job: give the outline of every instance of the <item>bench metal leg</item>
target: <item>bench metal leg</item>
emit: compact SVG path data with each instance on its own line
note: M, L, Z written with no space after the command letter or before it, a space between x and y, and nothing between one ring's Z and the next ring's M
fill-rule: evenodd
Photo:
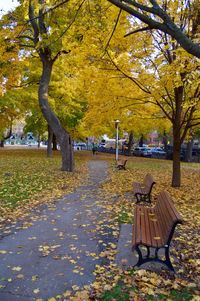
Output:
M126 170L125 166L118 166L116 167L120 170L124 169L122 170Z
M150 196L149 194L145 194L137 193L135 194L136 200L137 198L136 204L142 202L151 203Z
M138 254L139 258L138 257L138 262L136 264L138 267L145 263L152 262L158 262L167 266L170 270L174 272L174 269L170 260L169 253L169 247L164 247L165 251L165 260L160 259L158 255L158 252L160 248L154 248L155 250L154 256L151 257L150 254L150 247L146 246L147 250L147 255L145 256L143 256L139 246L138 245L134 247L133 252L135 249Z
M147 254L146 257L149 258L150 256L150 247L146 246L147 250Z
M137 266L139 266L143 264L143 258L142 253L138 245L137 247L136 245L135 250L137 251L138 255L139 256L138 261L136 265Z
M173 271L174 271L174 269L171 262L169 254L169 246L167 247L165 247L165 258L166 258L165 262L169 269Z

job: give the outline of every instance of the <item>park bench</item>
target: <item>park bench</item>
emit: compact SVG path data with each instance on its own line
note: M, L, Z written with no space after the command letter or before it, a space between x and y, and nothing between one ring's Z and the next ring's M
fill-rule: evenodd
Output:
M128 160L118 160L117 163L117 168L120 170L125 169L123 170L127 169L125 168L127 161Z
M170 270L174 271L169 255L169 251L170 243L174 233L176 225L179 223L183 223L181 217L174 206L170 196L167 191L162 191L157 198L157 202L154 208L140 205L136 205L134 216L134 220L132 242L132 251L136 250L139 256L138 261L136 265L139 266L147 262L153 261L162 263L166 265ZM164 248L165 252L165 260L161 259L158 254L159 250ZM147 251L146 256L143 255L140 247L142 246L146 247ZM150 250L154 250L153 255L151 254Z
M153 186L156 182L154 180L152 175L151 174L147 174L144 179L144 182L142 183L134 182L133 184L134 190L134 194L136 198L137 199L136 204L140 202L144 202L151 203L151 193Z

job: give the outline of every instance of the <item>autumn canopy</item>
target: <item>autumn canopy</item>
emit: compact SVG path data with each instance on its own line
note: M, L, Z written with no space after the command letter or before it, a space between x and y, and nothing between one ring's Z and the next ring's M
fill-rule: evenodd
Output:
M62 162L62 170L73 171L74 167L72 144L74 139L105 134L114 135L113 121L120 118L120 129L134 135L136 138L153 130L171 133L174 151L173 164L172 186L176 187L181 185L180 162L180 154L181 144L195 135L200 123L199 108L200 79L199 68L200 47L199 42L199 1L139 1L97 0L87 1L68 0L64 1L25 0L19 2L19 6L13 11L2 17L0 21L1 57L1 93L0 97L1 129L1 140L5 139L12 130L12 124L17 120L26 119L27 128L41 136L48 129L50 137L54 134L61 148Z

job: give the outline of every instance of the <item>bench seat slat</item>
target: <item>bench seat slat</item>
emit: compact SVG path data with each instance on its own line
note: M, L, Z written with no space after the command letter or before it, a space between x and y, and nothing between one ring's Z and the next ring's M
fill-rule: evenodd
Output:
M152 244L152 242L150 228L150 223L149 218L146 217L145 221L146 233L147 233L146 238L146 242L147 246L153 245Z
M174 270L170 260L169 253L169 248L170 244L175 228L178 223L182 223L181 217L174 206L169 194L166 192L161 192L158 197L156 205L154 208L151 208L138 205L136 206L135 210L132 242L133 250L135 249L138 253L139 258L137 265L141 266L140 265L146 262L153 261L157 261L167 265L169 269ZM165 260L159 258L158 253L159 248L165 248ZM147 246L147 254L145 257L142 253L140 249L141 246ZM153 258L150 253L149 247L154 248L155 254Z
M156 216L155 210L152 208L147 208L142 206L138 206L137 205L135 214L136 220L136 224L134 236L133 240L133 244L136 245L142 244L148 246L158 247L162 245L163 245L164 241L162 238L162 230Z
M134 192L137 193L141 193L146 194L147 192L145 188L146 187L144 187L140 184L142 183L134 182Z

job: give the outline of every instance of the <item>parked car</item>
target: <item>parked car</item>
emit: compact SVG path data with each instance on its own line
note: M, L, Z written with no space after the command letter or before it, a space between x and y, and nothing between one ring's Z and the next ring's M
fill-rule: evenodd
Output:
M77 142L79 143L74 143L74 150L85 150L87 147L86 143L82 142Z
M153 159L154 158L166 158L167 153L161 148L160 147L156 147L151 149Z
M152 153L151 154L151 149L147 147L135 147L133 151L133 155L138 156L147 157L151 157Z

